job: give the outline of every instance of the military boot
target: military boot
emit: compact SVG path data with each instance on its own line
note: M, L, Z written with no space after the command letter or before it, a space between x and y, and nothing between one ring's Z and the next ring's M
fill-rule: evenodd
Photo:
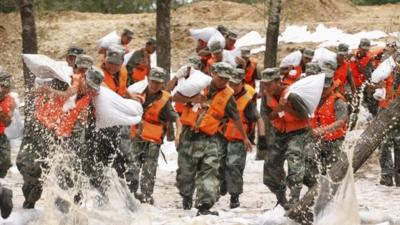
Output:
M233 194L232 196L231 194L230 203L230 208L232 209L236 208L240 206L239 197L239 195Z
M286 197L285 193L276 193L277 202L276 206L279 205L280 205L286 210L290 209L289 208L288 202Z
M206 204L202 205L201 204L198 208L198 211L196 215L197 216L206 215L210 215L219 216L219 213L215 211L210 211L210 206Z
M182 202L184 211L185 210L190 210L192 208L193 202L192 198L190 197L185 197L187 196L183 197L183 201Z
M11 190L7 188L2 188L2 190L0 190L0 203L1 215L3 219L8 218L12 211L13 206L12 199L12 195L13 195Z
M394 184L393 185L393 180L392 176L388 175L382 175L381 177L380 184L382 185L389 186L393 186Z

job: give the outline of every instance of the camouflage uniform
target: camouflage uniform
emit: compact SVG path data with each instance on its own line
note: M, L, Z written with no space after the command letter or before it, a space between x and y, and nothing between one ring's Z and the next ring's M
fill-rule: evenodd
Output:
M8 139L5 134L0 134L0 178L4 178L6 175L8 170L11 166L11 150L10 143Z
M181 135L180 143L178 150L178 160L177 185L180 195L187 199L191 199L195 188L197 187L196 206L199 210L202 208L211 208L217 200L219 192L218 190L219 184L219 174L221 155L219 151L221 144L221 136L216 135L212 136L207 136L201 132L195 133L189 127L183 126L183 131ZM239 120L240 118L233 95L229 100L225 109L225 118L221 121L226 121L228 117L234 120ZM218 90L214 86L210 86L207 98L209 100L213 99Z
M379 160L381 168L381 175L382 179L381 182L382 184L393 185L393 176L395 180L396 186L400 186L400 125L394 125L394 127L387 133L385 138L380 147L380 155ZM394 161L392 155L394 152ZM388 180L386 183L382 182Z

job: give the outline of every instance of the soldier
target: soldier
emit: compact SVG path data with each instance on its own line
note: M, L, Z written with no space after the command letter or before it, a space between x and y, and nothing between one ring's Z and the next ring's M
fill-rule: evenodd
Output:
M151 60L150 55L154 53L156 50L156 42L155 38L149 38L146 43L144 48L141 49L134 52L133 54L126 65L126 66L128 73L128 85L130 85L138 81L144 80L145 78L148 74L150 70L151 66Z
M302 73L305 72L307 64L312 61L314 54L314 50L307 48L303 50L302 51L302 57L300 62L299 65L288 65L284 63L281 63L280 68L280 73L282 76L282 82L286 85L290 85L292 84L299 79L300 79Z
M353 78L352 71L350 66L350 62L348 58L349 52L349 46L346 44L342 43L338 45L337 52L337 58L336 58L338 66L334 74L333 80L338 90L343 96L347 96L347 100L351 102L351 97L349 96L353 96L356 92L356 87Z
M235 208L240 207L239 196L243 191L243 173L246 162L246 150L243 142L244 138L236 127L233 120L229 119L223 129L224 136L221 150L223 155L221 163L222 172L220 175L221 184L226 182L227 191L230 195L230 208ZM232 75L229 85L234 91L234 96L238 109L240 117L246 132L248 134L255 129L256 122L259 130L258 147L260 149L266 149L266 143L264 123L257 110L255 99L257 99L257 91L249 85L245 84L245 80L244 71L241 69L236 69Z
M123 32L121 36L121 44L124 48L125 50L125 54L129 52L129 48L128 46L131 41L133 38L134 32L129 29L124 28Z
M213 64L220 62L222 62L223 58L223 47L222 47L220 42L216 41L215 41L210 44L210 47L211 57L207 62L207 64L204 70L206 74L211 75L211 68Z
M9 140L5 134L5 130L11 123L12 118L14 110L16 106L13 98L9 95L11 84L11 75L5 71L0 67L0 178L4 178L6 175L8 170L11 166L11 148ZM12 210L13 206L12 201L12 192L10 189L3 187L0 183L0 204L1 216L6 219L10 214Z
M275 141L271 143L264 164L264 173L263 177L264 183L276 196L279 204L288 209L286 197L286 185L290 188L290 203L293 204L299 200L301 190L305 174L305 159L304 155L307 141L310 136L310 121L298 112L294 110L289 102L285 97L288 87L281 82L278 68L267 68L262 73L263 96L266 102L266 110L263 111L272 123L275 135ZM285 182L285 172L283 166L286 159L288 166L288 174ZM291 99L292 95L291 93L287 99Z
M333 83L333 76L334 70L324 67L322 72L325 72L325 83L320 103L315 112L313 120L312 136L318 140L312 143L316 143L316 152L320 153L321 169L321 174L326 175L332 164L338 161L342 155L341 148L347 131L348 119L348 108L345 97L335 90L335 86Z
M318 63L316 62L310 62L306 64L305 75L306 76L316 75L320 73L321 71L321 69Z
M84 49L80 48L81 47L72 46L67 50L66 61L70 67L74 68L75 65L75 61L78 55L84 54L86 53Z
M143 93L137 93L131 97L139 100L143 98L143 107L144 111L142 123L132 128L132 144L127 163L127 171L125 175L127 181L130 189L137 199L144 203L154 204L153 193L160 149L165 134L166 128L165 124L175 122L177 126L177 132L180 132L181 126L176 113L173 109L171 103L171 97L168 91L163 91L163 87L167 79L167 75L164 69L156 67L151 69L149 76L149 84ZM139 182L141 194L138 194Z
M182 133L178 136L178 161L177 184L180 194L183 198L183 209L190 209L192 206L192 198L195 188L197 188L196 208L199 210L197 215L208 215L206 214L218 215L218 212L213 212L209 210L217 200L219 183L218 179L219 159L218 148L220 144L216 135L223 120L231 118L234 122L237 128L244 138L244 143L246 151L251 151L251 144L248 139L242 124L240 118L233 95L233 90L227 86L233 69L228 63L216 63L212 68L212 80L210 85L206 90L205 95L199 94L189 98L184 96L178 92L173 97L174 101L185 103L186 105L181 117L181 123L183 124ZM195 104L202 104L201 109L196 110Z
M237 38L237 34L231 31L229 31L225 38L226 42L225 47L225 49L231 51L235 49L235 45Z
M256 80L260 80L260 72L258 68L257 67L257 60L253 58L250 58L251 53L249 48L245 47L244 47L242 48L241 49L241 58L244 60L245 64L245 65L241 67L245 70L245 82L246 84L252 86L254 89L256 86Z
M386 136L382 143L381 142L379 160L381 168L381 176L380 183L381 185L394 186L393 179L395 180L396 186L400 187L400 142L399 138L400 132L400 128L399 121L395 120L393 126L386 135ZM379 106L380 110L385 110L396 97L398 97L400 88L399 82L400 74L400 52L399 49L397 54L391 56L394 60L396 66L393 70L392 74L384 81L378 85L386 89L386 98L379 101Z
M35 101L34 123L35 127L30 135L25 137L27 144L23 145L17 157L17 166L23 177L24 183L22 189L25 199L22 207L28 209L35 207L35 203L39 200L42 192L42 186L41 177L44 171L49 168L44 159L53 152L52 146L64 146L60 149L65 149L72 150L78 153L82 152L82 146L86 142L81 139L84 135L82 133L92 120L94 124L92 100L98 90L103 79L103 75L99 70L93 69L89 69L84 76L74 75L73 80L73 84L79 87L76 91L77 97L74 108L69 110L68 112L64 112L63 106L68 99L63 95L58 95L48 96L42 93Z

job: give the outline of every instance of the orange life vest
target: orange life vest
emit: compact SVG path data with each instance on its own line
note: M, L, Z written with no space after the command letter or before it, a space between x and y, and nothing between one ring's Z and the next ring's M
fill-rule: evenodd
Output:
M250 61L249 65L246 69L245 76L245 83L255 88L255 77L253 77L255 71L257 67L257 61L254 59L250 59Z
M335 122L336 121L335 114L335 103L337 99L341 99L345 102L345 99L341 94L334 92L331 95L326 98L322 105L318 107L315 113L313 120L313 128L324 127L329 125ZM332 132L326 133L323 138L326 141L333 141L344 137L347 131L347 127L348 125L346 120L346 123L340 128Z
M344 61L344 63L339 66L338 67L335 72L334 75L333 80L335 81L335 85L338 89L341 94L344 94L345 90L345 84L349 82L347 77L349 69L350 69L350 64L348 61Z
M246 119L245 114L245 110L247 106L251 101L256 93L255 89L249 85L245 85L245 87L246 93L241 96L237 99L235 99L242 123L244 128L247 133L250 132L251 127L252 127ZM229 141L231 141L244 140L244 138L239 131L235 125L234 121L230 118L227 124L226 123L226 128L224 134L225 138Z
M361 73L357 67L357 63L352 61L350 61L350 66L352 70L353 79L355 84L356 88L360 88L363 83L364 83L366 79L365 75ZM366 56L359 60L359 63L361 67L366 67L367 65L373 57L372 53L370 52L368 52ZM357 53L358 52L355 52L355 56Z
M146 64L139 64L133 69L131 77L135 82L137 82L145 79L145 78L149 73L149 69Z
M393 74L389 74L391 75L385 80L386 97L385 99L378 102L378 106L383 109L387 108L390 104L396 97L397 96L395 90L393 89L394 79Z
M119 82L118 87L112 75L111 74L101 67L104 74L104 79L103 81L107 86L109 88L121 96L125 96L127 89L127 82L128 74L125 66L124 66L120 68L118 80L119 78Z
M59 97L48 99L44 96L40 96L35 102L35 115L37 119L43 126L49 130L54 132L56 136L63 137L70 137L76 122L80 119L87 119L87 110L89 105L92 98L90 95L85 95L76 102L76 106L72 109L67 112L63 112L63 107L65 103L68 99Z
M284 115L283 117L279 117L273 120L272 123L275 128L279 131L283 133L287 133L306 128L311 126L310 120L306 119L306 120L298 118L298 117L290 113L291 112L284 111ZM272 99L272 100L267 102L267 106L274 110L278 107L279 103L276 99ZM284 96L288 89L287 87L282 93L281 96L282 97Z
M206 74L211 75L211 73L210 69L215 62L216 64L217 60L215 59L216 58L212 56L212 57L209 58L207 62L207 64L204 70Z
M2 113L7 114L9 114L11 110L15 108L16 107L14 99L10 95L6 95L0 102L0 108L2 109ZM6 125L0 121L0 135L3 135L5 131Z
M302 69L301 65L297 65L299 66L294 67L294 70L296 70L296 75L292 76L289 75L285 76L285 77L282 81L282 83L286 85L290 85L297 81L299 79L300 79L302 73Z
M165 131L165 126L159 118L161 110L163 109L171 97L170 93L166 91L162 91L162 97L157 100L153 102L150 106L146 108L142 118L143 118L140 130L137 126L131 126L131 137L134 138L138 135L138 131L139 129L141 139L147 141L155 143L160 144L162 143Z
M225 109L228 102L230 98L233 94L233 90L229 87L225 87L224 89L218 91L214 96L211 101L207 110L205 111L201 110L193 111L191 106L185 105L184 109L180 118L182 124L190 127L194 130L199 130L207 135L211 136L217 133L220 127L221 121L225 114Z

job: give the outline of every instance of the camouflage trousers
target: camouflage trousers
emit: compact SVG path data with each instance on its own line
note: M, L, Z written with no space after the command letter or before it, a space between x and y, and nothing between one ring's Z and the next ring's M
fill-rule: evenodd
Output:
M344 152L342 151L342 147L344 139L337 139L339 140L330 141L318 140L314 140L314 144L315 152L317 152L321 167L321 173L322 175L326 175L334 163L346 156Z
M192 198L195 189L197 188L195 204L198 209L202 205L210 207L214 205L218 197L219 179L218 180L219 158L218 147L221 146L216 136L211 137L201 133L194 133L185 128L181 136L181 142L178 151L178 158L177 183L177 187L181 196L189 198Z
M6 175L8 170L11 166L11 148L10 143L8 139L5 134L0 134L0 178L4 178Z
M278 196L284 194L286 191L286 185L290 190L290 195L293 200L299 200L300 194L306 173L305 150L307 146L306 144L310 137L310 132L307 128L302 130L286 133L276 133L275 139L267 153L264 165L263 182L270 190L272 192ZM288 166L288 173L286 177L284 169L284 162L286 159Z
M385 138L381 144L380 149L379 161L381 168L381 175L384 176L394 177L396 184L400 184L400 126L397 125L387 133ZM394 154L394 159L392 158Z
M221 189L226 188L227 192L231 195L240 195L243 191L243 174L245 167L247 154L246 153L244 143L241 141L231 141L229 142L225 139L221 140L220 157L220 181ZM223 184L227 187L222 187Z
M126 163L127 170L126 168L125 178L132 193L136 193L139 188L140 183L140 192L146 196L151 196L154 190L156 175L158 163L158 159L160 152L160 145L155 143L150 142L142 140L138 138L133 141L131 145L130 152L124 152L124 156Z

